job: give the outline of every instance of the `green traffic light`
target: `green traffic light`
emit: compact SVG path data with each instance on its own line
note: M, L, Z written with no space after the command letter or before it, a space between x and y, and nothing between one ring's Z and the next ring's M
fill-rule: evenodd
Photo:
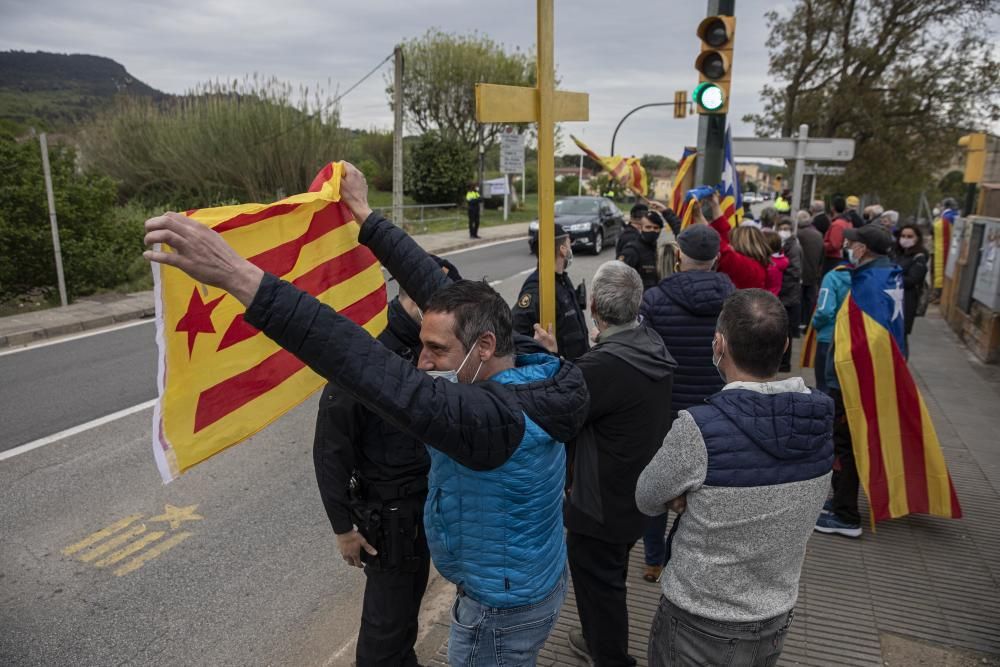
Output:
M692 99L695 104L708 111L715 111L721 108L724 104L725 100L725 96L721 88L714 83L706 82L701 82L694 90L692 94Z

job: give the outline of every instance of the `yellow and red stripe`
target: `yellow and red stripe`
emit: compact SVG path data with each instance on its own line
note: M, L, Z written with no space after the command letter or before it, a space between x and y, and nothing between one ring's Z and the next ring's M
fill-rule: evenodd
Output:
M159 397L155 417L154 445L161 474L166 482L196 464L255 433L311 395L325 381L244 321L242 304L223 292L199 285L176 268L154 265L158 345L160 354ZM348 317L375 336L384 328L387 318L385 285L380 265L367 248L358 244L358 225L338 194L343 165L336 163L325 166L307 192L270 204L252 204L192 210L187 215L222 234L237 252L262 269L287 280Z
M859 475L871 507L872 522L904 516L910 513L924 513L959 519L962 513L934 427L922 397L892 336L887 329L863 311L849 294L838 313L835 326L835 366L842 393Z
M933 284L933 289L942 289L946 264L951 242L951 224L942 217L938 217L933 224L934 243Z
M804 336L800 356L800 364L801 368L814 368L816 361L816 333L810 321Z
M617 182L641 197L645 197L648 190L648 176L639 159L634 157L626 158L619 156L604 157L597 154L579 139L571 135L571 137L578 147L589 157L600 165Z

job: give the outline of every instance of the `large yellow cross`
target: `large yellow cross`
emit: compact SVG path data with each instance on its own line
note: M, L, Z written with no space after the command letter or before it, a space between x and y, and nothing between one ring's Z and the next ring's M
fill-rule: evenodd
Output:
M589 99L587 93L555 91L554 57L553 0L537 0L537 64L536 87L532 88L481 83L476 85L476 120L481 123L519 123L536 122L538 127L538 222L539 312L541 326L555 328L554 159L554 123L560 121L589 121Z

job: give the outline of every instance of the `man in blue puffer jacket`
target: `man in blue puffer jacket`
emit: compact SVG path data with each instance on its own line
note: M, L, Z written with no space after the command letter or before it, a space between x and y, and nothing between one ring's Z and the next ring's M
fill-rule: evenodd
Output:
M510 308L487 284L465 280L440 288L447 280L436 262L407 235L368 207L365 177L348 164L340 195L357 220L364 220L358 240L368 246L422 310L421 354L416 368L380 344L350 320L290 284L266 273L237 255L217 233L179 214L169 214L146 221L148 244L169 242L176 252L146 251L147 259L177 267L200 282L222 288L248 307L245 319L350 396L431 448L428 501L425 510L425 529L435 566L459 588L452 614L449 659L453 665L533 664L557 619L566 594L566 554L562 518L566 440L575 436L588 416L589 396L582 373L573 365L546 354L515 356Z
M714 271L719 255L720 237L714 229L705 225L692 225L677 236L679 256L674 272L644 294L640 312L645 322L660 334L668 351L677 363L670 400L671 422L679 411L704 403L707 398L721 390L724 384L712 361L712 343L718 317L724 302L735 290L728 275ZM644 537L646 570L643 577L652 583L658 579L668 555L664 536L667 522L667 513L649 519Z

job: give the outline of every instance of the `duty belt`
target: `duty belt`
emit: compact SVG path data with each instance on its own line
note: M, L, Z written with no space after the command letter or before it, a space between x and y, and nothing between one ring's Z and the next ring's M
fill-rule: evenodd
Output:
M388 482L363 482L363 486L370 500L379 500L383 502L389 502L409 497L421 493L426 492L428 488L427 477L421 477L407 483L403 484Z

